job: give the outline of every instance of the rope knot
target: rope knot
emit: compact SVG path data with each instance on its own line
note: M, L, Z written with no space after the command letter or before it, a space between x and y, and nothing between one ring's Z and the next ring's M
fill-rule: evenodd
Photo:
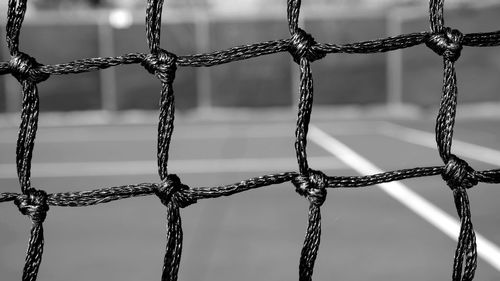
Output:
M46 214L49 209L49 205L47 203L47 193L42 190L37 190L33 188L28 188L26 193L17 197L14 201L21 213L30 217L34 224L38 224L43 223L46 217Z
M197 200L190 197L188 193L185 192L189 190L189 186L182 184L178 176L174 174L170 174L161 184L156 187L155 193L160 199L165 206L170 202L179 207L184 208L188 206L197 202Z
M50 77L50 73L41 72L40 67L44 65L39 63L32 57L24 53L20 52L15 56L12 56L8 64L9 69L13 76L19 81L28 80L35 83L39 83L46 80Z
M146 55L141 64L148 72L155 75L163 82L171 82L175 77L175 72L177 68L176 64L177 60L177 56L174 54L160 48L156 53Z
M430 35L426 41L426 45L436 53L441 56L454 62L460 57L462 48L463 48L462 44L464 36L460 31L446 27L441 32Z
M446 181L449 187L453 190L462 187L467 189L472 187L478 184L478 180L476 176L476 173L473 168L470 167L467 162L451 154L449 159L445 166L442 174L442 178Z
M310 169L307 175L299 175L292 180L292 182L296 188L296 192L301 195L306 197L313 204L317 206L321 206L325 202L326 198L327 192L326 188L328 183L328 179L326 175L320 171Z
M290 51L296 63L300 63L300 59L304 57L311 62L322 58L326 56L326 53L316 48L317 43L314 38L310 34L299 28L293 35L291 39L292 46Z

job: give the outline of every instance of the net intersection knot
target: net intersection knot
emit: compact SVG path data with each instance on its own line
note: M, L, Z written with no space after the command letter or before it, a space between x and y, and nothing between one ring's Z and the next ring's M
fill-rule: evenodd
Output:
M42 72L40 69L43 65L39 63L32 57L22 52L18 52L14 57L13 55L8 63L8 67L10 70L10 72L19 82L27 80L37 84L46 80L50 77L49 73Z
M22 214L29 216L34 224L39 224L43 223L46 217L46 214L49 209L49 206L47 202L47 198L48 196L46 192L42 190L38 190L33 188L26 189L26 194L20 195L14 200L14 202Z
M141 63L142 66L150 73L155 75L163 82L168 82L173 81L177 67L177 57L176 55L165 50L160 48L159 47L157 52L146 55Z
M192 204L194 204L198 201L196 199L191 197L187 191L189 191L189 186L182 184L178 176L174 174L169 174L165 180L155 188L155 194L159 197L161 201L165 206L170 202L179 207L184 208Z
M441 56L454 62L460 57L463 47L463 43L464 35L460 31L456 29L452 29L448 27L444 27L441 32L434 33L429 36L426 41L426 45L437 54Z
M463 188L468 189L473 187L478 184L478 179L476 175L476 171L472 168L471 168L467 162L463 160L452 154L451 153L449 159L444 168L442 173L442 177L449 187L454 191L459 188Z
M321 59L326 56L325 52L316 48L317 44L315 40L312 35L306 32L302 29L298 28L294 33L291 39L291 48L290 53L292 54L293 58L296 63L300 63L300 59L304 57L311 62Z
M296 192L301 195L307 198L313 204L319 207L325 202L327 194L326 188L328 184L328 178L323 172L310 169L309 168L308 175L299 175L292 180L292 182L296 188Z

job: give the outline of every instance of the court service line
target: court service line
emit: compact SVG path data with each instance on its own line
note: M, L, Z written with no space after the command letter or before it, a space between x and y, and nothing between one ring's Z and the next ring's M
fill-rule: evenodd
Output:
M115 176L138 175L153 175L157 173L156 161L153 160L149 161L127 161L105 162L82 162L48 163L33 163L32 168L32 177L37 178L89 177L94 176ZM263 172L268 173L292 171L297 170L296 158L238 158L236 159L203 159L181 160L173 160L169 161L169 168L173 173L186 174L229 173ZM311 163L326 170L332 170L348 168L335 157L327 156L325 157L311 157ZM0 179L12 179L17 178L15 164L0 164Z
M377 185L385 192L428 222L440 230L452 239L457 240L460 229L460 223L454 218L413 191L405 185L400 182L390 182ZM344 144L315 126L311 126L309 133L309 138L315 143L337 157L343 162L361 174L366 175L384 172L379 168ZM476 238L478 251L478 255L497 270L500 271L500 248L480 234L476 231Z
M131 126L127 131L123 126L117 125L121 129L111 128L107 129L90 127L54 128L48 128L45 130L40 130L37 136L36 143L76 143L99 142L155 142L156 136L154 127L150 125L146 125L143 127L137 127ZM209 126L191 125L185 125L190 129L185 129L182 123L179 127L174 133L173 141L184 139L190 140L207 139L234 139L293 138L293 133L295 129L291 123L280 123L279 124L237 125L230 126L224 125L213 125ZM356 135L370 133L376 133L377 126L372 124L368 125L356 122L349 122L335 127L337 133L343 135ZM17 137L17 129L11 129L0 133L0 144L15 144Z
M432 133L402 126L391 123L386 123L381 128L380 132L385 135L394 138L410 143L437 150L437 145L435 139L435 135ZM454 139L453 138L452 151L453 153L468 158L497 166L500 166L500 151L482 146Z

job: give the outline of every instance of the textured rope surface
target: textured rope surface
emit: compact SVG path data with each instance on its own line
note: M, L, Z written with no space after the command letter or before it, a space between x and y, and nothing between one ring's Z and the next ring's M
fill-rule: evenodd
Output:
M451 189L461 225L453 266L452 281L472 280L477 266L477 251L467 191L479 183L500 183L500 170L476 171L466 162L451 153L454 126L457 103L457 82L454 63L459 59L463 46L480 47L500 45L500 31L493 32L464 34L444 25L443 0L431 0L429 7L431 31L406 34L380 39L342 45L319 43L312 36L299 27L301 0L288 0L287 16L290 38L235 47L211 53L179 56L162 49L160 45L163 0L148 0L146 12L146 37L150 53L133 53L115 57L84 59L62 64L44 65L19 50L19 37L27 6L27 0L9 0L6 31L8 49L11 56L9 62L0 62L0 75L11 74L20 82L23 91L21 122L17 142L16 156L17 170L21 193L0 193L0 202L13 201L22 213L31 219L32 227L22 280L36 280L43 253L43 224L50 206L80 207L95 205L128 198L155 194L166 208L167 241L162 280L177 281L182 249L182 231L180 210L202 199L226 196L253 189L292 181L297 193L307 198L310 202L308 225L299 263L299 281L312 280L313 270L320 243L321 225L321 206L325 202L328 188L356 188L410 178L440 175ZM333 53L381 53L420 45L425 44L443 59L444 76L441 103L436 123L436 141L443 166L413 168L363 176L328 176L309 167L306 150L308 129L313 105L313 78L310 63ZM168 153L174 127L174 94L173 85L177 67L207 67L287 51L300 68L300 83L295 147L298 164L298 171L258 177L227 185L211 187L188 187L175 175L168 173ZM161 83L157 154L160 183L147 183L98 189L91 191L48 194L31 186L31 161L38 124L39 100L37 85L54 75L73 74L98 70L125 64L140 64L150 73L158 78Z

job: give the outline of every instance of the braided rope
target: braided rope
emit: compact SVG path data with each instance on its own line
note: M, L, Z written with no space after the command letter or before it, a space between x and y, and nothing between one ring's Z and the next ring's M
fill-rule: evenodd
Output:
M197 200L231 195L252 189L291 181L299 194L310 200L308 225L299 263L299 281L312 280L313 269L320 243L321 225L321 206L325 202L328 188L356 188L411 178L441 175L452 191L461 225L454 261L452 281L472 280L477 266L477 251L468 198L466 190L480 182L489 183L500 183L500 170L476 171L466 162L451 153L454 125L457 103L457 82L454 63L459 59L463 46L480 47L500 45L500 32L463 34L444 25L443 0L430 0L429 9L431 31L399 35L381 39L341 45L319 43L309 34L298 26L301 0L288 0L287 18L291 38L235 47L211 53L182 56L178 56L160 48L161 20L163 0L148 0L146 12L146 35L150 53L133 53L115 57L82 59L63 64L43 65L19 50L19 37L27 6L27 0L9 0L7 23L7 44L11 57L8 62L0 62L0 75L12 74L22 86L23 95L21 121L17 143L16 160L21 193L0 193L0 202L13 201L22 213L30 218L33 222L22 280L36 280L43 253L43 223L50 206L79 207L95 205L128 198L155 194L167 209L167 241L162 280L177 281L182 248L182 229L179 209L194 204ZM309 167L307 159L307 136L313 101L313 85L311 63L333 53L381 53L420 45L425 44L438 55L443 57L444 73L442 100L436 123L436 141L443 166L412 168L364 176L328 176ZM288 172L249 179L233 184L211 187L188 187L175 175L167 173L168 154L174 126L174 97L173 84L177 67L207 67L281 52L289 52L300 69L300 93L295 146L299 172ZM74 74L98 70L125 64L140 64L161 81L160 107L157 154L160 183L147 183L98 189L91 191L48 194L31 186L31 161L38 124L39 101L37 84L47 80L51 75Z

